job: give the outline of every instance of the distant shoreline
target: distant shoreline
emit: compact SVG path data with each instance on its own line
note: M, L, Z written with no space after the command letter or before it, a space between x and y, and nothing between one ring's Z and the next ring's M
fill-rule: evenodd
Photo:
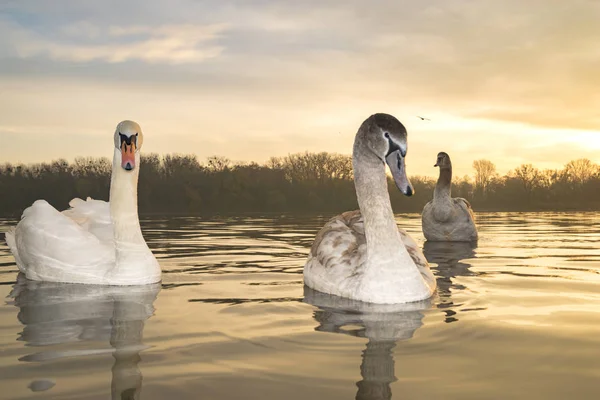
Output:
M189 214L159 212L139 213L141 219L154 217L158 218L163 217L188 218L208 218L213 219L242 217L279 217L284 218L315 217L330 218L342 212L352 210L342 210L338 211L331 211L325 212L321 211L307 212L250 212L228 213L187 213ZM475 214L487 214L506 213L525 214L548 213L600 213L598 209L592 210L588 209L584 210L579 210L573 209L571 210L475 210ZM20 218L20 214L0 214L0 219L12 219L16 221ZM420 215L421 211L403 211L401 212L393 212L396 216L400 215L415 214Z
M358 208L353 180L352 159L347 155L307 152L271 159L264 164L250 163L235 164L223 157L211 156L202 164L195 155L170 154L162 156L155 154L142 155L138 192L139 211L141 216L224 216L269 214L274 215L331 215ZM521 165L502 177L496 173L494 164L487 160L477 160L474 164L474 177L453 177L452 196L469 200L475 212L571 212L600 211L600 166L586 159L570 161L563 170L539 170L530 164ZM0 164L0 216L16 218L37 199L44 199L60 211L66 209L70 200L77 197L108 200L112 163L107 158L79 158L74 161L58 160L48 163L23 165ZM403 197L390 179L388 187L393 210L398 213L420 213L427 202L432 199L437 180L428 177L409 176L416 192L411 198Z

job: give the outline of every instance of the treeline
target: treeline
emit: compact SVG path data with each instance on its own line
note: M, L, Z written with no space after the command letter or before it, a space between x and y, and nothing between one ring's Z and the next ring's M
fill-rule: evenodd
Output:
M279 158L272 158L262 166L256 163L234 163L223 157L210 157L204 164L193 155L164 155L151 154L142 156L139 185L139 208L141 213L180 214L206 214L252 212L331 212L355 209L357 205L352 176L351 156L326 153L301 153ZM600 168L588 159L571 161L561 170L539 170L529 164L520 166L503 177L498 175L493 164L487 160L479 160L474 163L474 180L467 176L453 180L453 196L467 198L476 210L518 211L525 210L600 210ZM78 158L72 163L62 160L46 163L23 165L0 164L0 215L18 215L35 200L43 198L59 209L67 208L69 200L76 197L108 200L111 169L111 161L104 158ZM432 197L435 179L412 175L411 180L416 190L416 195L408 199L398 192L390 179L390 193L395 212L419 212Z

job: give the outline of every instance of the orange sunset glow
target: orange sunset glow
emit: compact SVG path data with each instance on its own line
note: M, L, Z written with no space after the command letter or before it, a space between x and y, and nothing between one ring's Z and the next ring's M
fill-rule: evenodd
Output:
M64 1L67 12L57 6L36 1L8 1L0 5L0 160L7 162L36 162L81 156L111 156L110 137L116 120L135 119L147 134L145 152L195 153L202 160L211 155L221 155L236 161L266 161L270 157L305 151L349 154L357 126L373 112L390 112L403 122L409 131L409 173L434 176L433 160L440 150L452 154L456 175L471 174L474 159L490 159L501 174L525 162L544 168L560 168L573 159L588 158L597 163L600 144L600 105L597 40L599 33L600 3L581 0L568 3L556 0L544 2L447 1L409 2L381 1L368 6L363 2L241 2L235 5L216 1L199 3L183 0L169 3L150 0L140 8L138 2L112 4Z

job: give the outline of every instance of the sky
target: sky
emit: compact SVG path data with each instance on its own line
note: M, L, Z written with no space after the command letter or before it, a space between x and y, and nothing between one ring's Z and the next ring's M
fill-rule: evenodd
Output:
M526 162L542 168L560 168L573 159L588 158L597 163L600 159L600 2L593 0L369 0L243 0L164 0L92 1L82 0L4 0L0 2L0 162L36 162L83 156L112 156L113 134L117 122L131 118L140 124L145 134L143 152L197 154L200 160L217 154L237 161L266 161L270 157L305 151L350 154L355 133L362 122L376 111L396 116L408 129L407 171L412 175L437 175L433 165L440 150L451 154L455 175L472 174L472 161L484 158L493 161L501 174Z

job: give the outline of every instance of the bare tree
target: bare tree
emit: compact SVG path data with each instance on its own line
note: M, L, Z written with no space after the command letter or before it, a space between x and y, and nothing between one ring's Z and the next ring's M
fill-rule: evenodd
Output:
M211 171L219 172L229 168L231 164L231 160L225 157L221 156L210 156L207 160L207 168Z
M566 165L564 171L564 175L568 181L573 183L582 184L589 180L595 176L599 173L599 166L588 159L583 158L571 161Z
M298 153L269 160L264 166L252 162L236 163L222 157L210 157L207 166L200 163L196 155L190 154L143 154L138 199L141 212L198 212L209 213L225 211L232 212L255 211L345 211L356 207L355 189L352 180L352 161L349 155L321 153ZM502 178L496 172L494 164L487 160L479 160L473 163L475 179L456 177L453 187L454 196L468 198L476 209L480 207L492 210L570 209L600 210L600 166L586 159L572 161L559 170L539 170L530 164L521 165ZM0 193L11 193L0 197L0 215L17 216L36 199L43 198L58 208L66 208L71 198L88 196L108 200L112 163L107 159L79 158L70 163L64 160L31 164L0 164ZM416 196L409 201L390 185L391 203L409 211L421 211L433 194L435 179L412 176L411 180L416 189Z
M514 170L514 174L517 179L520 180L523 187L529 199L533 190L537 186L540 179L541 175L540 171L531 164L523 164Z
M283 167L283 161L281 157L270 157L268 161L267 161L265 165L269 168L272 169L282 169Z
M475 170L475 185L477 189L481 190L482 194L486 192L489 185L492 180L496 175L496 167L491 161L483 159L473 161L473 167Z
M275 165L276 162L280 162L281 167L285 172L286 179L291 182L297 182L310 181L316 183L321 183L328 182L335 179L346 180L352 179L352 160L349 155L331 154L325 152L317 153L306 153L289 154L281 160L269 160L269 165Z

